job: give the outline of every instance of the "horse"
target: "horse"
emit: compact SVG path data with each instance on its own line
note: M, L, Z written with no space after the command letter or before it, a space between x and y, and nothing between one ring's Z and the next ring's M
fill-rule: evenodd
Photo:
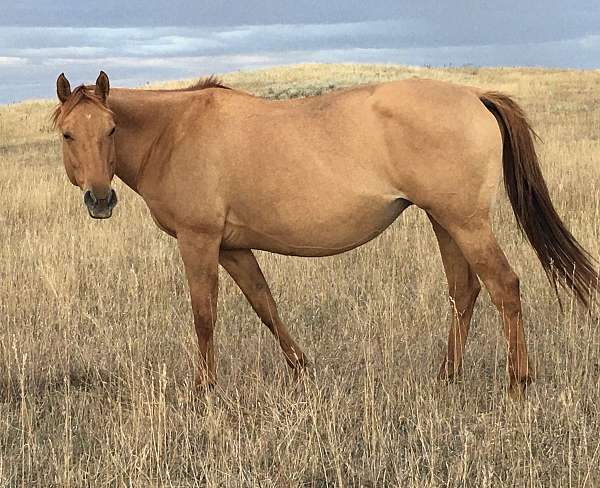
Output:
M493 234L489 214L502 178L519 227L533 247L552 286L565 286L588 308L599 285L593 260L563 224L553 205L535 152L535 135L522 108L506 94L438 81L414 78L373 85L358 86L301 99L271 101L228 87L211 77L185 89L169 90L111 89L108 76L102 70L94 85L81 85L73 90L63 72L55 82L59 102L52 119L63 137L63 161L69 181L82 190L84 203L92 219L108 219L118 201L111 183L115 175L144 199L157 226L177 241L186 274L198 344L199 363L195 386L208 390L216 384L213 332L216 319L219 264L231 275L263 323L277 339L287 363L299 375L307 365L307 358L281 321L272 294L252 250L261 250L292 256L330 256L356 248L380 234L412 204L426 212L439 245L452 311L446 354L438 377L449 382L459 378L473 309L483 283L500 315L507 346L508 394L521 399L534 376L529 360L523 325L519 280Z

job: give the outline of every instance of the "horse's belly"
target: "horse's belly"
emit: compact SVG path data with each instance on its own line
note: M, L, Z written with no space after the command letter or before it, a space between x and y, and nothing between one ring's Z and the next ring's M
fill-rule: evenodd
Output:
M245 248L258 249L287 255L308 256L324 256L337 254L357 247L374 238L386 229L410 203L402 198L364 198L361 202L340 206L315 206L310 203L282 205L276 208L266 208L259 212L245 212L244 219L232 212L228 218L223 238L223 248Z

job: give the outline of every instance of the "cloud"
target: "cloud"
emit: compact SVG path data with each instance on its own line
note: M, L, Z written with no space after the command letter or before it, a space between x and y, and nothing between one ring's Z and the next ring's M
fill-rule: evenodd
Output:
M0 50L7 55L39 59L65 56L66 49L72 51L68 57L113 56L133 56L137 57L238 54L287 50L355 47L360 44L364 47L379 48L392 46L403 47L413 46L416 38L421 37L429 29L425 22L408 19L396 20L330 24L314 24L296 25L288 24L239 26L232 28L199 27L195 28L179 27L169 28L161 27L139 28L96 28L80 29L55 27L37 28L0 27Z
M111 50L108 48L103 47L81 46L67 46L63 47L49 47L27 48L20 48L8 51L27 59L38 59L42 60L47 58L51 59L71 55L81 59L92 58L108 54Z
M600 35L590 33L570 39L533 42L466 42L469 38L458 34L458 26L438 34L437 41L433 40L437 32L427 19L417 17L394 20L294 25L290 24L246 25L227 27L155 27L91 28L51 27L42 28L0 27L0 103L27 98L53 95L56 75L63 71L70 75L72 83L92 82L101 68L107 70L115 86L130 86L156 80L191 78L212 73L301 62L368 62L420 65L457 65L472 64L484 66L510 65L588 68L598 67L600 56Z
M80 66L99 66L103 69L118 68L122 68L126 67L134 69L139 68L150 68L154 67L161 68L181 69L184 65L188 71L192 66L197 68L200 67L220 65L242 66L265 64L271 64L276 60L283 60L284 56L259 55L241 54L239 55L205 56L185 57L152 57L148 58L132 57L113 57L97 58L92 60L77 58L55 58L44 62L44 66L54 67L57 63L61 65Z
M23 66L27 64L28 60L25 58L20 57L0 56L0 66Z
M512 45L524 45L520 42L494 42L484 33L477 42L468 42L468 37L461 35L457 26L440 32L425 19L407 18L391 20L328 24L291 24L251 25L221 28L211 27L196 27L104 28L90 28L84 29L65 27L38 28L0 27L0 52L2 56L28 59L32 63L46 64L54 59L153 58L244 55L267 55L271 53L330 50L347 51L362 49L380 53L383 49L424 51L430 49L445 49L451 52L465 52L469 50L487 50L492 44L500 52L503 48L511 52ZM528 41L525 46L533 46L560 42L566 45L577 41L582 49L594 49L598 44L600 36L588 33L584 36L547 41ZM521 64L520 55L511 64ZM485 64L500 64L492 58ZM449 59L447 62L460 63L460 59Z
M500 1L482 0L456 0L445 2L437 0L331 0L324 1L314 0L171 0L167 3L163 0L104 0L100 3L70 0L4 0L1 7L0 26L67 26L83 28L109 26L132 27L184 26L195 28L252 25L271 25L275 24L300 25L359 23L389 19L411 19L426 23L431 28L414 39L414 46L440 46L537 43L577 38L596 32L600 23L600 8L597 0L573 0L567 3L562 0L504 0Z
M600 50L600 35L589 35L579 39L579 43L581 44L582 48L587 49L596 50Z

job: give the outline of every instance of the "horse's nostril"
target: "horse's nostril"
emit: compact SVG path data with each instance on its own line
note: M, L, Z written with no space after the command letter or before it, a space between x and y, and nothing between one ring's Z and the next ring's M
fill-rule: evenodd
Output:
M84 195L84 202L87 207L93 206L97 203L97 199L96 198L90 190L87 190Z
M117 195L114 189L111 189L108 198L108 205L111 206L112 206L116 205L117 201Z

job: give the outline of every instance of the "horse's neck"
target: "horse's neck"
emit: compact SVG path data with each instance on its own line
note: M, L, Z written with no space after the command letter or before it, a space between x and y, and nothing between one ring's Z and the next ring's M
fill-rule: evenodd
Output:
M110 107L114 114L118 126L116 144L117 158L116 175L132 189L138 191L140 169L151 148L152 144L163 129L164 125L159 104L139 94L132 94L127 90L114 90L110 96Z

